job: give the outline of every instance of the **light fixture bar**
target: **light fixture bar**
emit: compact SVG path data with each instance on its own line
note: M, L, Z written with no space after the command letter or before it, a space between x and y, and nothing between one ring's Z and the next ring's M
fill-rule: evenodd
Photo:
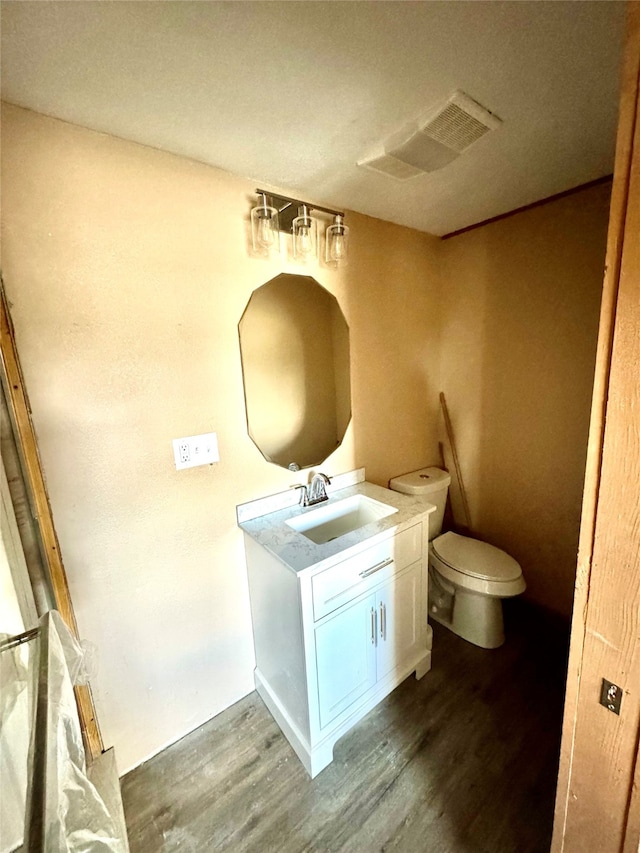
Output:
M312 205L301 200L281 195L268 190L257 188L255 192L269 198L272 206L276 208L278 212L279 231L290 232L292 227L293 219L297 217L299 207L304 205L308 211L316 210L334 216L339 216L344 217L344 212L337 211L316 205Z

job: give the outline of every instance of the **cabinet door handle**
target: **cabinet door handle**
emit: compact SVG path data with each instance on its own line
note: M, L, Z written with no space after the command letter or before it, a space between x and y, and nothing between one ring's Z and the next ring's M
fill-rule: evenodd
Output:
M379 571L384 568L393 563L393 558L387 558L379 563L359 573L360 578L365 578Z
M386 605L382 602L380 602L380 635L382 640L386 640Z
M371 641L373 645L376 645L377 625L377 614L375 608L371 607Z

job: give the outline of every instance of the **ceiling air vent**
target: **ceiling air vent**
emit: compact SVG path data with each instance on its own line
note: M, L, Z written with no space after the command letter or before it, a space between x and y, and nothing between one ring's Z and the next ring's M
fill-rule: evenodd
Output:
M406 180L421 174L424 174L424 170L412 166L389 154L385 154L384 149L366 160L358 161L358 165L400 180Z
M501 120L464 93L457 90L444 105L429 113L421 120L404 129L390 138L384 143L382 151L358 162L358 165L380 172L400 180L405 180L440 168L455 159L475 142L491 130L497 129L501 124Z

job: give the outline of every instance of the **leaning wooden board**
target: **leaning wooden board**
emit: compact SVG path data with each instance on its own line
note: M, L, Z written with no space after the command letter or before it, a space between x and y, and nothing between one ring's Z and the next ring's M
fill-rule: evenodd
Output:
M7 403L13 415L17 435L16 440L20 445L25 465L25 474L33 499L43 545L44 556L49 573L56 606L65 622L77 638L78 631L47 492L28 400L16 347L14 331L4 290L0 283L0 348L4 378L6 382ZM75 692L82 732L89 758L93 759L103 752L103 744L96 717L95 709L89 685L75 687Z

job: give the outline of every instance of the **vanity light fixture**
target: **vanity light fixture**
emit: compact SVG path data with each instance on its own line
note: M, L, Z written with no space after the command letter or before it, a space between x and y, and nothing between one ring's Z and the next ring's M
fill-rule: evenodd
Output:
M316 217L311 215L312 211L327 214L333 217L333 223L327 227L325 234L325 248L324 259L329 266L343 265L347 260L349 228L344 224L344 213L310 204L300 200L272 193L267 190L256 189L259 199L258 205L251 210L252 235L254 251L264 255L269 255L272 248L279 250L278 231L292 234L293 248L293 256L296 261L303 263L318 257L318 227Z
M252 241L254 252L269 256L274 249L279 250L279 236L278 213L277 209L269 204L266 193L260 193L260 200L258 205L251 210Z

